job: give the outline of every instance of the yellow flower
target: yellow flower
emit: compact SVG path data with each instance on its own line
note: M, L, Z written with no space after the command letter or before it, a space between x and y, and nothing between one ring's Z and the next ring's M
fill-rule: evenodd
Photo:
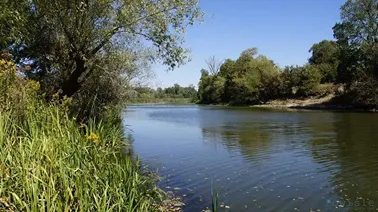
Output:
M9 66L13 66L15 64L11 61L8 61L7 65Z
M5 65L6 63L7 62L3 59L1 59L0 62L1 65Z
M91 132L89 136L87 137L88 139L89 140L97 144L101 141L100 140L99 136L92 132Z

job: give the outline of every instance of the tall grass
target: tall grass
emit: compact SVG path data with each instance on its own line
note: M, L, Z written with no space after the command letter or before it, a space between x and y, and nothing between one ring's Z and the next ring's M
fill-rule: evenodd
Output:
M0 211L150 211L154 211L156 200L159 196L159 191L148 178L141 174L139 162L126 154L121 125L117 116L109 116L98 122L90 121L88 125L79 126L75 121L65 116L57 106L40 104L35 103L27 106L22 116L11 111L0 112Z

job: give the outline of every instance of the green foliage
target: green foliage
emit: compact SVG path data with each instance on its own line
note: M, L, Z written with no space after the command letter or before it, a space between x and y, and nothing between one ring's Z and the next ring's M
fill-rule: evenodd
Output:
M349 97L351 104L377 106L378 102L376 96L376 86L378 83L378 64L377 60L378 52L377 44L378 32L377 30L378 24L376 20L378 9L378 1L374 0L367 0L355 1L349 0L341 7L341 22L336 24L334 27L334 34L341 49L340 63L338 71L339 79L342 82L346 83L346 92Z
M199 98L201 103L216 104L220 103L239 104L258 104L266 102L273 99L288 98L293 97L298 98L321 94L319 93L323 92L319 88L322 77L322 73L319 67L326 64L316 65L308 65L301 67L287 67L281 71L274 63L266 57L261 55L257 55L257 50L253 48L242 52L239 58L235 61L228 59L223 63L218 73L214 75L205 70L200 71L202 72L198 87Z
M164 93L166 97L173 98L195 98L197 94L197 92L194 86L192 85L191 85L187 87L182 87L178 84L177 83L173 85L175 86L169 87L164 89L158 88L157 91L158 93L160 90L160 95L159 93L156 95L165 96L163 95Z
M224 89L225 83L225 78L221 76L214 76L209 74L207 70L202 70L201 73L201 78L198 87L198 93L200 100L201 103L221 103L224 95L225 87Z
M66 97L60 99L58 94L54 95L48 105L39 99L39 82L25 79L23 72L29 69L14 66L10 55L4 54L0 60L0 198L0 211L7 211L131 211L157 211L158 203L162 193L155 187L153 181L143 175L138 160L134 160L131 155L125 153L127 146L124 141L122 124L119 111L115 111L108 109L102 113L101 120L86 119L87 125L83 124L79 126L77 120L68 116L69 108L73 105L71 99Z
M30 101L34 100L37 96L39 91L40 86L38 82L32 80L28 80L24 78L20 75L21 71L21 68L17 68L12 60L12 55L4 53L0 57L0 110L7 111L12 110L16 112L21 112L27 108Z
M321 72L314 66L309 65L304 67L304 71L301 72L298 87L298 89L296 93L297 96L301 96L305 97L314 95L318 94L318 87L320 83L322 76Z
M187 87L183 87L175 83L172 87L168 87L163 89L159 87L156 90L148 87L138 87L133 89L133 93L128 96L128 103L160 103L158 102L166 103L168 102L173 103L185 103L196 102L198 98L196 89L192 84Z
M239 58L235 61L228 59L223 63L218 73L214 75L210 75L206 70L202 70L201 78L199 84L199 92L200 102L205 103L220 103L243 104L247 104L265 101L270 94L268 89L272 84L278 73L278 69L274 63L266 57L261 55L257 56L257 48L251 48L242 52Z
M294 97L297 92L299 83L300 83L301 79L302 72L304 71L304 68L299 66L288 66L290 67L285 67L283 71L281 72L279 76L279 80L282 86L279 90L281 91L280 94L281 98Z
M71 1L49 0L6 0L0 4L0 50L10 48L15 56L15 62L20 65L29 65L33 69L27 73L27 77L40 82L42 91L48 99L57 93L61 99L65 96L72 98L75 112L80 117L86 118L91 114L87 111L92 111L95 115L102 112L104 107L120 103L128 95L135 76L141 77L140 72L152 62L159 61L166 65L171 70L187 61L187 50L182 47L185 30L189 26L202 19L202 14L197 0L163 0L159 1L149 0L111 0L107 1L101 0L87 1L75 0Z
M134 161L131 156L124 153L125 147L119 115L110 114L101 121L96 122L90 121L88 125L83 125L79 128L76 121L69 118L59 107L52 105L48 106L34 101L24 112L24 119L20 121L17 114L12 111L0 111L0 181L1 185L0 190L1 201L0 210L9 211L128 211L156 211L155 205L160 195L157 189L153 186L153 182L142 174L138 160Z
M23 37L23 33L24 25L26 21L26 17L24 11L26 7L27 3L25 0L2 0L0 4L0 50L7 49L10 44L19 44Z
M199 93L200 101L204 103L258 104L274 99L287 98L302 98L312 96L320 96L335 93L331 83L344 83L336 86L343 89L337 91L343 104L349 104L361 107L378 107L377 93L378 77L378 24L377 20L378 0L348 0L341 8L341 22L336 24L333 28L336 41L324 40L315 44L310 49L311 55L308 65L284 68L281 72L274 63L264 56L259 56L256 48L247 49L241 53L240 57L236 60L227 59L222 65L219 72L211 74L203 72L199 84Z
M339 65L340 51L340 49L337 43L333 41L324 40L319 43L315 44L311 47L310 51L312 55L309 60L309 63L316 66L322 74L322 78L321 82L324 83L331 82L335 82L337 78L337 69Z

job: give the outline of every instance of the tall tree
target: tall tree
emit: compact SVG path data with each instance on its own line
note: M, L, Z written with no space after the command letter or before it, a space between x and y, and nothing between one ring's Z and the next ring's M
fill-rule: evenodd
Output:
M378 21L377 23L378 15L378 0L347 0L345 4L341 8L341 22L343 34L343 37L347 39L349 44L354 45L360 47L364 44L373 45L378 42Z
M322 75L322 82L335 82L337 77L337 69L340 62L339 63L340 54L340 50L339 45L334 41L324 40L320 42L313 45L309 51L313 54L311 56L309 59L309 64L314 65L321 71Z
M376 89L378 85L378 32L378 0L348 0L341 8L341 22L336 24L334 28L334 34L341 48L341 63L338 71L341 78L347 85L347 90L353 100L353 104L372 106L378 105L378 90Z
M334 28L334 34L338 42L342 49L344 58L342 62L348 64L343 67L359 67L365 71L369 70L375 72L374 69L378 66L376 59L378 55L377 47L378 41L378 0L348 0L341 8L341 23L337 23Z
M187 58L185 49L181 47L183 40L183 34L187 26L191 25L201 17L201 12L197 0L163 0L159 1L151 0L76 0L69 1L53 0L29 0L28 5L28 21L25 32L28 38L14 50L18 55L19 62L33 62L34 72L44 77L52 75L58 88L62 90L61 96L72 96L77 93L89 77L95 72L102 72L101 64L104 58L113 52L111 46L140 39L150 41L156 53L150 60L160 60L170 68L174 68L183 63Z

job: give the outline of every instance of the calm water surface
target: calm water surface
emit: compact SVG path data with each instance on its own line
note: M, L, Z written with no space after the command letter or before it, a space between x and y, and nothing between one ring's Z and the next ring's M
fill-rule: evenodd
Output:
M186 204L184 211L200 211L211 205L211 190L219 190L219 201L230 208L221 208L224 211L378 211L378 114L366 113L307 111L260 110L252 109L199 106L158 106L129 106L123 116L129 132L135 140L133 144L135 152L145 164L165 177L160 183L161 187L170 190L183 197Z

